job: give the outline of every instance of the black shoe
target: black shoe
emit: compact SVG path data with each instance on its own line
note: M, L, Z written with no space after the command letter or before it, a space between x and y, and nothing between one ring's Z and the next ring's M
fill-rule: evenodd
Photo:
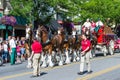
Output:
M83 75L85 73L81 72L78 72L78 75Z
M90 74L94 71L88 71L87 74Z
M38 75L32 75L31 78L38 77Z

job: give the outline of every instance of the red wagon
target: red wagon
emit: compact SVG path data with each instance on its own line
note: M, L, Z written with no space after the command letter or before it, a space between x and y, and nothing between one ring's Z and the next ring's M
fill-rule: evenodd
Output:
M103 54L105 57L108 53L109 54L113 55L114 53L114 43L115 37L116 35L111 31L110 27L100 27L100 28L97 33L97 43L96 47L95 54ZM109 32L108 33L108 31L109 31Z

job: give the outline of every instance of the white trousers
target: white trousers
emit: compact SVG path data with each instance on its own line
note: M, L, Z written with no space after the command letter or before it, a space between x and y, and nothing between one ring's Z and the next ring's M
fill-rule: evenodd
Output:
M40 73L40 56L42 55L38 54L34 54L33 59L33 75L39 75Z
M87 69L88 73L91 69L90 64L90 58L91 50L87 52L86 53L84 56L81 55L80 68L80 72L83 72L84 70L84 65L86 61Z

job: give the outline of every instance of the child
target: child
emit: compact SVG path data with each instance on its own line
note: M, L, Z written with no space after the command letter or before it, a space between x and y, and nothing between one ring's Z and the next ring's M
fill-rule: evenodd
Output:
M25 44L21 45L21 50L20 48L21 56L21 60L24 61L25 61L25 49L24 45Z
M4 41L3 46L4 51L3 54L4 55L3 59L6 64L8 60L9 51L8 53L8 46L6 42L7 41Z
M17 45L16 49L17 53L17 62L20 63L21 63L21 58L20 60L21 56L20 50L21 52L20 48L20 44L18 42Z

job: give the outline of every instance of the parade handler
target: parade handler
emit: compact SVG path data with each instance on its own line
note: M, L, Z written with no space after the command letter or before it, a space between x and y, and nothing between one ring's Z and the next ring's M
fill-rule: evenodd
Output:
M15 37L13 35L12 38L10 36L9 46L10 44L10 48L11 52L10 50L11 54L10 53L11 57L9 58L11 58L10 63L11 61L11 65L15 64L16 54L17 56L16 50L16 46Z
M40 42L39 42L35 37L31 46L32 50L32 55L31 53L30 59L34 60L33 61L33 76L31 77L35 77L40 76L40 58L42 50L42 46Z
M90 60L91 48L90 49L91 44L90 40L88 40L85 34L82 34L81 38L82 36L81 47L81 51L82 49L81 53L81 57L80 68L80 72L77 74L82 75L84 74L83 69L84 71L84 66L85 60L87 65L88 71L87 69L88 73L91 73L92 72L90 66Z

